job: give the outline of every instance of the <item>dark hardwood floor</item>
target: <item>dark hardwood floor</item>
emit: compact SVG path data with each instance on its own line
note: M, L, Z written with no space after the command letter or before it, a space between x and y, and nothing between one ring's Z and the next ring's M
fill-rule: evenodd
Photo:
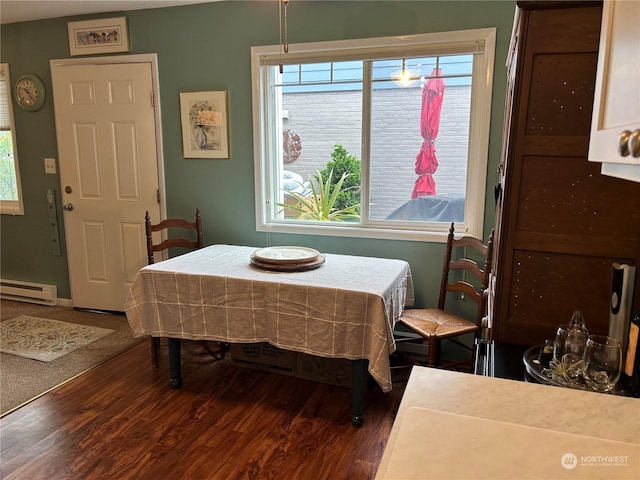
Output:
M365 424L361 429L350 424L350 389L234 366L229 358L215 362L198 343L183 342L183 388L171 390L168 380L168 353L164 345L159 370L152 369L148 342L144 342L0 419L0 477L4 479L65 479L220 479L353 480L374 478L409 374L407 369L394 371L394 389L386 395L374 384L369 387L365 401Z

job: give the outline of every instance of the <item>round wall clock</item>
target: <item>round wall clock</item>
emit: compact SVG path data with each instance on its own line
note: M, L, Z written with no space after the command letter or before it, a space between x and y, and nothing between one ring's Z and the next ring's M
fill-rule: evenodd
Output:
M45 88L40 78L33 74L25 74L16 81L15 88L15 95L18 105L23 109L29 111L34 111L38 110L43 106L45 99Z

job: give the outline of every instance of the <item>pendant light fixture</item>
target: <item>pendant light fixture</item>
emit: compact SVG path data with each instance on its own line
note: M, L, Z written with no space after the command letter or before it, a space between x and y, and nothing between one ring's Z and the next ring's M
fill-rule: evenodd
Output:
M408 87L414 84L418 78L417 74L415 74L409 69L407 67L405 57L402 60L402 69L391 74L391 78L393 82L402 87Z

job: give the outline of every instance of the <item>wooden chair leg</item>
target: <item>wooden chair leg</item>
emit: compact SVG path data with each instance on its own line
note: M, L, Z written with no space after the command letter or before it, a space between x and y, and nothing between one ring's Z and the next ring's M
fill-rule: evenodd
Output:
M151 351L152 363L153 368L158 368L159 364L159 356L160 342L160 338L155 337L151 337L150 340Z
M427 361L428 366L433 367L437 366L439 362L439 357L440 343L436 337L430 337L428 340L428 363Z

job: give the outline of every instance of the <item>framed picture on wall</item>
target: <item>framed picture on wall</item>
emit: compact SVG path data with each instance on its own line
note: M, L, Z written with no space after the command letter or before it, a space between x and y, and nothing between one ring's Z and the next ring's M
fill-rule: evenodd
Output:
M196 92L180 93L180 101L183 147L183 154L185 158L200 158L223 159L229 158L228 126L227 91L204 91Z
M122 52L129 52L129 42L126 17L116 17L118 18L98 19L68 23L69 47L71 56Z

